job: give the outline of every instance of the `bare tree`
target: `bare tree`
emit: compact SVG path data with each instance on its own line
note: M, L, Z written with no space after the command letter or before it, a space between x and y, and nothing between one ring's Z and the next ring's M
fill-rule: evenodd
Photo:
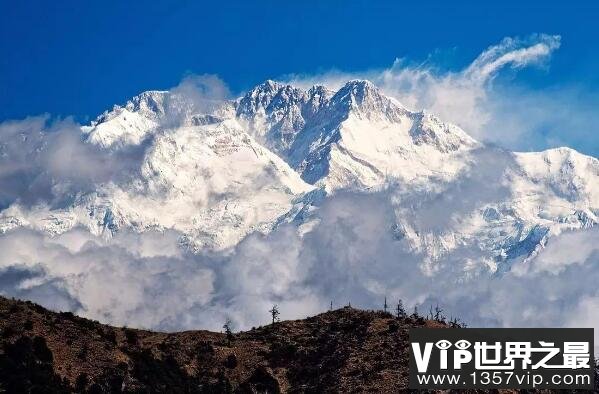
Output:
M232 324L231 320L227 318L227 319L223 327L225 331L228 346L230 347L233 339L234 338L232 330Z
M273 324L277 321L279 321L279 317L280 313L278 309L278 306L275 304L269 312L271 314L272 318L272 324Z
M435 308L435 313L434 317L436 321L440 322L444 322L445 320L445 316L443 316L443 308L442 310L438 305L438 303Z
M466 326L466 324L459 319L457 318L452 317L449 322L450 327L455 328L465 328Z

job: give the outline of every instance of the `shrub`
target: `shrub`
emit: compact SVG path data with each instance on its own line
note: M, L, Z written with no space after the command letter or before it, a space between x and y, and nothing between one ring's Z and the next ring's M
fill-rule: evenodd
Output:
M106 329L108 330L104 332L104 337L110 342L114 344L118 343L117 342L116 337L116 333L111 329Z
M223 364L226 368L233 369L237 367L238 363L236 356L233 354L229 354L224 361Z
M33 329L33 322L29 319L24 322L23 327L24 330L28 331Z
M8 338L12 336L16 333L15 329L11 326L7 326L2 332L2 337L4 338Z
M138 338L137 332L133 330L129 329L125 329L125 335L127 343L133 345L137 344Z
M77 357L81 360L87 360L88 348L85 344L79 351L77 355Z
M50 363L53 359L53 355L51 351L47 346L45 338L39 336L35 336L32 343L33 351L36 357L41 361Z
M86 389L89 381L88 380L88 375L85 373L81 373L77 378L75 384L75 391L78 392L85 392Z
M71 321L75 319L75 317L73 313L71 312L60 312L59 315L62 318L67 320L71 320Z

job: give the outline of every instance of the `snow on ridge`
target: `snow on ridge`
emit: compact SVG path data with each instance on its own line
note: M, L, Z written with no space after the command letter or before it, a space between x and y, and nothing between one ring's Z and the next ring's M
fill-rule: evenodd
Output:
M241 97L201 111L164 91L146 91L103 115L81 130L87 142L107 152L148 144L137 174L127 181L98 185L97 193L75 201L73 205L59 212L43 206L33 212L15 204L0 213L0 232L27 225L56 235L81 224L95 234L109 235L123 227L141 231L152 228L181 230L185 243L193 250L230 248L251 231L269 232L282 222L305 223L324 196L347 190L375 193L397 183L402 191L395 194L395 236L435 261L465 245L478 245L490 255L489 266L500 267L502 261L525 259L545 244L550 236L566 230L596 226L599 213L599 161L567 148L527 153L494 152L459 128L424 111L414 113L380 92L371 81L351 80L335 92L319 85L303 89L268 79ZM440 212L429 220L431 212Z

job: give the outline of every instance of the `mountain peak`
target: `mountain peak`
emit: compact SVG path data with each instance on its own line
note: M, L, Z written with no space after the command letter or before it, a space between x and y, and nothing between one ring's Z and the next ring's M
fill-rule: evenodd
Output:
M385 120L394 123L401 122L401 118L406 115L407 111L395 101L381 93L378 87L370 81L366 80L351 80L336 92L330 101L330 107L338 110L352 112L359 118L374 120Z
M167 91L157 91L146 91L134 97L126 103L125 108L132 112L138 112L146 115L150 114L157 115L163 115L164 113L165 99L169 92Z
M337 93L336 96L339 95L339 98L348 98L353 100L360 104L369 98L381 96L379 89L371 82L367 80L356 80L358 79L347 82Z
M378 90L378 89L374 83L368 80L364 79L354 79L349 81L343 86L348 87L352 87L360 89L371 89Z
M283 86L285 86L281 83L270 79L267 79L267 80L260 84L255 87L252 91L270 91L272 92L277 91Z

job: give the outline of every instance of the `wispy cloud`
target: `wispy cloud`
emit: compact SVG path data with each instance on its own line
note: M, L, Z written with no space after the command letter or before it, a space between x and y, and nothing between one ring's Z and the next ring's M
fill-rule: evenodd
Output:
M560 47L561 37L556 35L552 36L543 34L531 36L524 40L516 38L506 38L499 44L490 47L475 59L470 66L463 71L464 78L472 81L476 81L484 83L494 77L501 68L508 66L515 68L521 68L534 64L538 64L548 59L552 52Z

